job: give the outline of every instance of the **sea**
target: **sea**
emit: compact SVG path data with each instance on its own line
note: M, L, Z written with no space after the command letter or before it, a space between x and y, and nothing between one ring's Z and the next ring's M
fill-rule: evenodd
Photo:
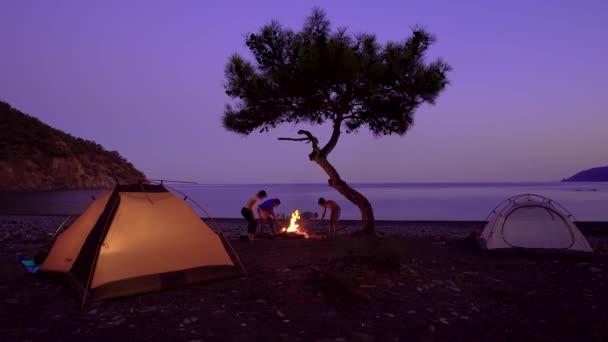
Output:
M579 221L591 221L608 222L608 182L598 183L570 182L523 182L519 183L373 183L349 184L355 189L368 198L372 205L376 220L451 221L484 221L497 205L511 196L530 193L548 197L565 208ZM342 208L341 219L361 219L359 209L326 184L191 184L165 183L169 190L185 200L202 218L239 218L241 209L247 199L264 189L271 198L280 198L281 204L275 211L280 216L289 217L294 210L322 213L316 201L321 197L336 201ZM80 190L76 191L34 191L0 192L0 214L17 215L79 215L97 198L109 190Z

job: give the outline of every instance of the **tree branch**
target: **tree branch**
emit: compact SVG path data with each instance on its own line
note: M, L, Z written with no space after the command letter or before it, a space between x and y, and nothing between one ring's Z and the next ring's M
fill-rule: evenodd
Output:
M307 143L311 141L310 140L309 138L293 138L281 137L277 139L279 140L296 141L307 141Z
M317 151L319 150L318 145L318 139L312 135L309 131L303 130L299 130L297 133L299 134L306 135L307 139L312 142L313 146L313 151Z
M343 113L339 112L341 113L337 113L334 119L334 124L332 134L328 142L322 149L320 152L323 156L327 157L327 156L335 147L338 141L339 137L341 133L340 130L343 119Z
M306 141L306 143L312 143L312 152L309 156L310 160L314 160L318 156L321 151L318 146L318 139L314 136L308 131L304 130L300 130L296 133L307 136L304 138L290 138L284 137L278 138L278 140L297 141Z

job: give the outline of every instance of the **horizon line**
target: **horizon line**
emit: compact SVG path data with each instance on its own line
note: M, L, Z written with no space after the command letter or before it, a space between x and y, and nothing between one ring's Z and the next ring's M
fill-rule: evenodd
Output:
M347 184L371 185L378 184L386 185L387 184L521 184L544 183L603 183L601 182L586 182L554 180L546 180L544 181L400 181L378 182L348 182ZM325 182L246 182L234 183L222 182L212 183L198 182L194 181L194 183L186 183L180 185L256 185L260 185L264 184L269 185L329 185ZM166 181L167 184L172 182Z

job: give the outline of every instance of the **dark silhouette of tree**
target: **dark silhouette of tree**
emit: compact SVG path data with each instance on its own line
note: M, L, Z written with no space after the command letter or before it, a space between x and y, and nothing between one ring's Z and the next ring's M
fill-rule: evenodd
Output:
M328 141L322 146L310 131L298 130L299 138L282 138L278 139L311 143L312 151L309 155L310 160L316 162L329 176L329 185L361 209L363 231L374 232L374 216L372 207L368 200L344 181L327 159L343 133L353 133L366 126L374 136L398 134L403 136L412 124L414 111L423 103L432 104L448 83L447 74L451 67L440 59L425 64L425 54L435 37L419 27L414 28L411 36L398 43L392 42L380 45L373 34L348 34L345 27L332 31L324 10L315 7L299 33L285 28L276 21L271 22L246 38L246 44L253 54L256 62L251 62L236 54L231 56L225 68L225 91L235 102L225 106L223 125L227 130L246 135L256 131L263 132L284 123L320 125L331 122L333 129Z

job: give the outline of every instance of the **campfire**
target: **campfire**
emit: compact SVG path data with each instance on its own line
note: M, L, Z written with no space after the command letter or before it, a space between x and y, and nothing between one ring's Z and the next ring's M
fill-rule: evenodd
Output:
M298 219L300 219L299 210L295 210L291 215L290 224L288 227L282 228L281 233L293 235L299 235L305 237L303 238L307 238L309 236L307 234L303 232L298 229L299 225L300 224L297 224Z

